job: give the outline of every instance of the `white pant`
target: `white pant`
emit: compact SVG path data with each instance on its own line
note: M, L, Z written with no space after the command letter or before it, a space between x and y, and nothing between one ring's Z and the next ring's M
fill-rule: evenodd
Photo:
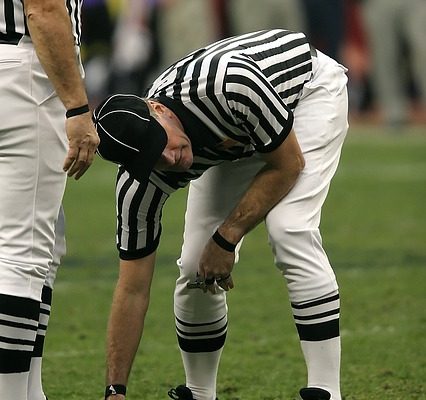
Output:
M62 167L66 155L67 145L65 126L64 108L42 68L39 62L32 44L24 41L17 46L4 44L0 44L0 94L1 98L0 117L0 293L15 296L29 298L40 301L41 290L47 276L55 239L54 228L65 187L66 177Z
M305 158L306 166L292 191L270 211L266 218L266 225L276 264L282 271L287 281L291 302L301 302L321 297L337 290L336 279L322 245L319 229L321 209L327 195L330 183L338 164L342 146L347 130L347 98L345 69L330 58L319 52L318 57L313 60L313 79L306 84L300 100L295 110L294 129ZM225 292L214 295L205 294L201 290L187 289L186 283L195 279L200 257L206 242L234 206L248 186L253 177L263 164L259 158L254 157L234 162L227 162L210 169L190 185L187 203L184 238L180 262L180 276L177 281L175 293L175 312L177 317L187 322L204 322L216 319L226 313Z

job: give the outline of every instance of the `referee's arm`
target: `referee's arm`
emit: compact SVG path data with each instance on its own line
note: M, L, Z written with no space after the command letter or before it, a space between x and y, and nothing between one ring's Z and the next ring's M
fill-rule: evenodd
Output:
M244 235L253 229L260 221L264 219L269 211L283 198L291 191L304 167L305 161L294 131L292 130L282 144L276 149L268 153L260 154L265 161L265 165L254 178L251 184L234 209L221 225L220 230L221 234L232 243L238 243Z
M304 167L304 158L293 129L279 147L269 153L262 154L266 164L257 174L233 210L218 228L219 235L232 245L240 242L244 235L253 229L281 199L287 195L293 187ZM199 267L199 273L202 278L230 276L233 268L235 257L234 251L227 251L212 238L208 242L201 256ZM233 285L232 279L230 284L220 285L226 290L231 289ZM212 286L209 290L215 293Z
M144 321L148 308L150 296L150 289L154 271L156 251L143 258L131 260L120 260L120 270L117 284L114 293L108 325L107 334L107 362L106 385L127 385L131 369L141 338L144 326ZM124 399L124 395L118 394L110 397L116 400L120 400Z
M73 109L88 104L88 100L83 80L80 74L71 27L71 21L63 0L24 0L24 8L30 35L38 57L56 92L67 110ZM67 122L66 129L69 140L69 152L64 164L64 170L68 171L68 176L73 176L77 179L84 173L93 161L94 153L99 142L98 137L91 120L91 116L89 112L71 118Z

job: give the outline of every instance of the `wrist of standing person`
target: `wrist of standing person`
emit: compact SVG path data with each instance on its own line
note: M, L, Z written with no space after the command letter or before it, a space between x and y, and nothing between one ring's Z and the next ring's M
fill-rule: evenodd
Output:
M66 111L66 117L67 119L72 117L84 114L89 112L90 111L89 104L87 103L81 106L72 108L71 108Z

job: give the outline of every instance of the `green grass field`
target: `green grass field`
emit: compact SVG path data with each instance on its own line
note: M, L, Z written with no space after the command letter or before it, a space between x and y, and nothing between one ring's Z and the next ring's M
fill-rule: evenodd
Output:
M378 129L353 127L350 132L339 169L332 186L323 214L322 228L324 243L339 279L342 301L342 392L346 400L426 399L426 136L420 127L397 134L386 134ZM44 364L44 386L50 400L75 399L103 399L105 331L118 263L115 247L114 180L115 168L99 159L80 182L69 181L64 203L67 216L68 253L58 275L53 302L53 311L47 337ZM299 388L305 385L305 370L283 280L273 264L262 225L247 237L234 273L235 289L229 293L230 327L218 381L219 400L295 399ZM167 399L167 389L185 381L175 338L172 308L172 294L177 271L174 263L180 251L185 194L183 190L169 200L165 212L163 240L160 249L145 332L132 372L128 390L128 400Z

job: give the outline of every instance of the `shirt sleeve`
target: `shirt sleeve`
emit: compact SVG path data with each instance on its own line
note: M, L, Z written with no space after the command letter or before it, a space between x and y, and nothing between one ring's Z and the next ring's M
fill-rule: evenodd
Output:
M131 177L124 169L120 168L116 186L116 199L117 225L116 240L120 258L124 260L138 259L147 256L155 251L159 244L162 228L161 223L162 211L165 201L170 197L150 181L146 182L139 182Z
M266 77L258 67L249 60L239 59L234 59L229 62L226 75L224 81L224 91L227 102L232 114L237 123L249 136L252 144L258 152L266 153L274 150L283 142L290 132L293 124L293 113L286 105Z

